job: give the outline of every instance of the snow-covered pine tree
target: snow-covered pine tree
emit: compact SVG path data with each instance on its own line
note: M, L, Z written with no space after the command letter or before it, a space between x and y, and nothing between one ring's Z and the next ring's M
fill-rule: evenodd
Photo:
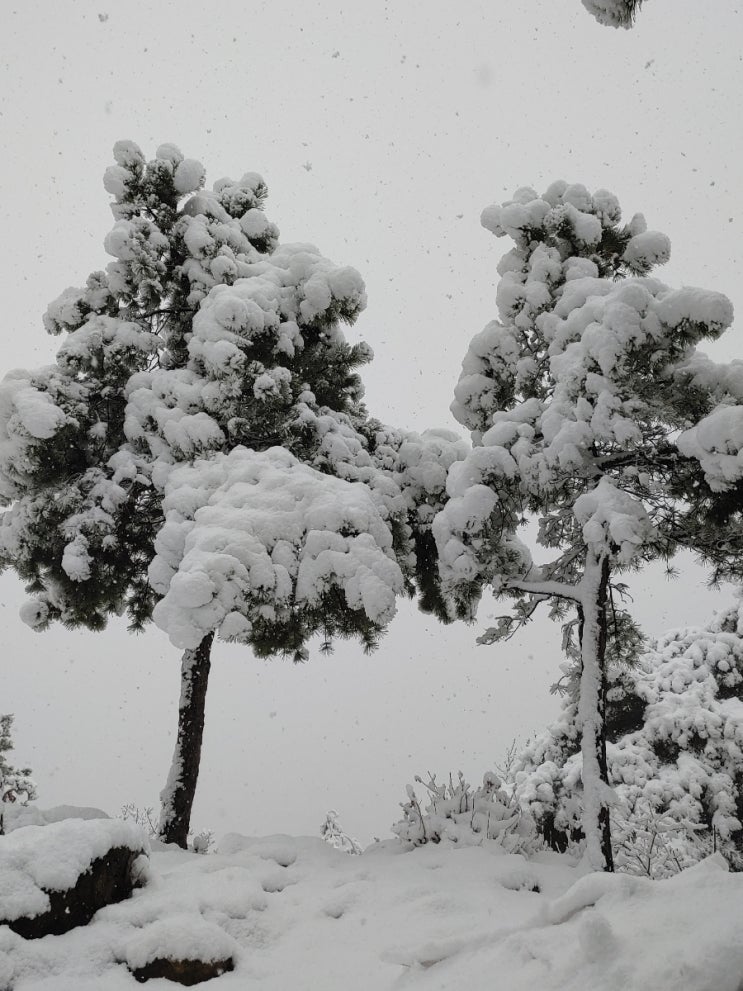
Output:
M36 798L36 786L31 776L32 772L30 768L18 768L11 765L8 759L8 755L14 748L12 737L12 726L15 717L11 714L2 714L0 718L0 835L4 835L4 802L20 802L24 804Z
M597 868L612 867L604 726L605 662L611 575L657 557L670 558L679 547L690 547L715 566L717 576L736 573L741 563L740 499L734 490L742 470L722 472L718 447L706 476L700 466L712 441L693 432L696 422L709 414L730 426L724 410L743 411L743 363L719 367L694 350L698 340L717 337L732 322L732 306L722 294L696 289L671 290L647 273L670 255L667 237L647 230L641 214L623 226L619 202L610 192L557 182L540 197L531 189L518 190L512 201L485 209L481 222L497 236L510 236L517 244L499 263L498 307L500 316L472 340L451 407L457 419L471 429L475 446L470 456L449 471L449 502L434 522L443 579L455 598L459 614L471 618L484 586L515 600L515 608L479 639L488 644L511 635L543 601L552 601L554 616L577 611L581 673L577 720L582 732L583 826L590 862ZM539 518L538 544L555 554L550 562L537 566L516 531L532 516Z
M628 29L632 27L635 19L642 5L643 0L582 0L583 5L595 18L600 24L620 28Z
M44 319L47 331L64 337L54 366L9 374L0 388L0 497L8 507L0 522L0 565L15 568L33 597L22 609L23 620L39 631L55 621L100 630L112 614L126 613L136 631L154 617L183 649L179 722L173 765L162 798L161 836L185 846L199 762L213 633L250 644L260 654L283 653L302 659L309 636L355 636L371 649L392 613L396 593L411 589L416 565L414 524L424 536L442 496L448 465L464 451L453 435L416 436L387 430L366 415L357 369L372 357L368 345L347 343L339 323L352 323L365 304L364 282L355 270L328 262L311 244L278 245L278 232L262 210L267 186L254 172L204 189L204 167L171 145L161 145L150 162L132 141L118 142L104 180L116 221L104 244L113 261L51 304ZM416 478L416 465L431 469Z
M615 853L620 869L663 877L718 847L738 871L743 867L743 612L740 602L716 614L706 626L667 632L630 667L613 667L609 673L606 713L608 775L619 799L613 810ZM531 813L542 837L558 851L580 835L580 740L576 724L577 694L570 684L557 720L521 752L513 768L516 795L522 807ZM650 832L655 847L638 852L638 840Z

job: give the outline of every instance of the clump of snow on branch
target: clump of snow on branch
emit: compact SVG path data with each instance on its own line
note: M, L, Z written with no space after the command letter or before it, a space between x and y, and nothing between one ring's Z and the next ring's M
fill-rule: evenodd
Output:
M372 623L383 625L395 614L395 597L403 591L403 578L392 552L392 534L365 487L319 473L279 447L260 453L239 448L174 470L167 479L164 502L165 523L156 540L156 555L150 568L150 582L162 597L152 617L178 647L193 648L214 628L227 640L249 639L254 623L281 623L293 609L321 610L324 598L339 590L349 610L362 611Z
M574 504L573 513L581 530L586 545L600 545L604 543L614 548L618 562L630 563L636 560L643 547L652 540L654 533L645 506L617 487L608 478L602 478L596 488L580 496Z
M694 426L680 434L676 443L681 453L698 461L708 484L713 491L725 491L743 479L743 406L723 404L716 408Z

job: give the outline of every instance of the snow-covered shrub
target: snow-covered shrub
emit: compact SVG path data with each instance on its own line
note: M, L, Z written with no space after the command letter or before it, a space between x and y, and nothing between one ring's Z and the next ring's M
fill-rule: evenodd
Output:
M362 853L362 848L358 841L347 834L338 822L338 812L332 809L327 812L325 820L320 829L320 833L324 841L334 848L353 855L358 855Z
M157 836L157 814L152 806L140 807L133 803L126 803L121 809L118 818L127 821L132 821L141 827L146 832L148 836L153 837Z
M0 715L0 835L4 834L4 823L3 804L19 802L23 806L36 799L37 793L36 785L31 776L32 772L30 768L17 768L10 764L6 756L13 748L12 734L13 714L8 714Z
M427 782L417 775L414 780L426 789L427 805L423 810L412 785L406 786L407 802L400 803L404 818L392 826L392 831L405 843L417 846L430 842L437 843L445 841L465 846L482 844L486 840L494 841L510 852L519 852L527 846L530 836L530 823L522 814L518 805L511 800L503 789L501 779L493 771L485 773L481 787L473 789L460 770L455 781L450 774L448 782L438 784L435 776L430 774Z
M644 653L636 667L610 670L607 697L607 759L609 780L616 794L612 812L618 868L663 877L719 849L735 869L743 869L743 605L739 604L718 613L706 627L669 632ZM540 833L551 847L560 850L581 837L582 780L574 694L567 694L560 715L547 732L529 744L514 767L518 803L533 815Z
M214 847L214 831L209 829L204 829L193 835L191 842L191 847L194 853L205 855Z
M642 794L631 799L619 801L612 811L612 832L615 866L621 872L658 879L672 876L716 852L717 836L703 824L677 820L671 813L662 811Z

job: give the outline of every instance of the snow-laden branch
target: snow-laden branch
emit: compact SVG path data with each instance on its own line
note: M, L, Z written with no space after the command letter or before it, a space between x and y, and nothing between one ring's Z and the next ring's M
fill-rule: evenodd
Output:
M238 447L226 455L217 455L174 470L166 483L164 503L166 522L155 542L156 554L149 571L151 585L162 597L152 616L177 647L194 648L213 629L225 639L259 643L268 629L306 625L306 636L339 623L350 624L349 613L360 613L369 625L384 626L394 615L396 597L404 592L403 576L392 552L392 534L367 488L320 472L300 462L284 449L274 448L262 453Z
M531 595L566 599L576 602L581 602L581 591L579 586L557 581L537 581L514 579L507 579L503 581L501 588L505 589L525 592Z

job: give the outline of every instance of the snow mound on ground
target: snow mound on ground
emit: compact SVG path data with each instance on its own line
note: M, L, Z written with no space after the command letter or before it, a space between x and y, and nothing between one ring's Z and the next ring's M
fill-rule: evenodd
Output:
M511 991L610 991L738 991L743 968L739 923L743 910L743 875L727 873L721 858L713 857L670 880L653 882L627 877L584 873L567 858L545 852L528 861L493 844L463 848L430 845L407 852L396 839L374 844L359 856L348 856L318 839L283 836L252 838L233 834L223 839L216 854L201 857L171 847L152 853L155 880L128 900L101 910L90 925L48 940L25 941L6 928L0 929L0 986L19 991L114 991L139 986L123 964L135 966L160 956L234 956L237 969L220 977L220 988L260 987L263 991L321 988L325 991L383 991L395 988L447 991L507 988Z
M34 825L15 830L3 839L0 849L0 918L9 920L40 915L49 910L50 904L47 891L63 891L73 887L82 873L96 860L113 848L122 847L137 852L149 850L148 840L141 828L130 822L98 819L86 821L68 819L44 826Z
M88 820L95 819L109 819L108 813L94 807L82 807L67 805L56 806L48 809L41 809L34 804L23 805L19 804L7 804L4 810L4 829L7 834L26 825L42 826L68 819Z
M141 930L125 944L124 955L128 967L133 970L143 968L157 959L186 960L198 960L209 963L231 958L239 950L236 941L217 925L191 916L178 914L155 922Z

